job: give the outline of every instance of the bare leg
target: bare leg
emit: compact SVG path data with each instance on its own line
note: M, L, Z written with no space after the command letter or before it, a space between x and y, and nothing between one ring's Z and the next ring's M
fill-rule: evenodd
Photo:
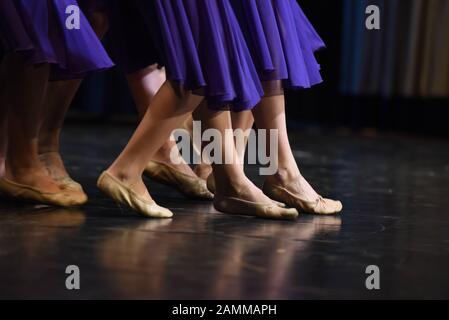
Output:
M140 70L127 76L129 86L136 104L140 118L143 118L153 98L166 80L165 69L158 69L156 65L152 65L142 70ZM174 163L170 160L173 155L171 150L177 150L176 142L169 139L167 139L159 150L155 154L152 160L167 164L176 170L192 177L197 177L196 175L190 167L184 160L180 154L177 155L178 159L177 163Z
M39 133L39 150L40 158L47 170L50 176L57 181L69 177L60 154L60 136L65 116L70 105L81 83L81 80L73 80L69 81L65 81L49 82L42 115L42 124Z
M176 128L180 127L189 115L197 106L203 98L185 92L181 96L177 94L169 82L166 82L161 88L158 93L154 98L146 113L128 144L124 150L109 168L107 171L126 185L132 188L137 195L150 198L148 191L142 179L142 174L146 166L160 148L169 137L172 131Z
M198 159L200 159L200 163L195 165L194 171L198 177L205 180L211 175L212 171L212 165L205 163L202 159L202 146L203 148L202 142L198 143L193 137L193 121L201 121L200 116L201 118L201 109L203 108L199 108L193 112L192 117L187 120L184 124L184 128L189 132L193 142L193 151Z
M242 129L245 133L249 129L251 129L254 123L254 119L251 111L244 111L242 112L230 112L232 125L232 129ZM195 172L199 175L207 179L212 172L212 167L203 162L195 167ZM236 143L236 148L237 156L241 165L241 166L244 171L244 162L246 147L248 139L248 136L245 136L245 140L243 145L237 145ZM199 154L201 154L201 150L199 147Z
M290 144L286 126L285 108L284 95L277 95L263 98L257 107L253 109L253 112L257 127L260 129L278 129L278 171L275 175L267 177L267 180L274 183L280 183L283 185L289 184L289 189L304 200L311 201L315 201L319 196L301 174L293 154ZM267 147L271 144L267 142Z
M49 82L47 93L45 97L44 106L42 114L42 123L39 133L39 149L40 159L45 166L50 176L57 181L63 181L68 179L69 177L60 154L60 136L64 120L69 107L74 97L80 86L82 79L77 80ZM89 13L88 18L94 30L101 39L108 29L108 20L106 15L102 13Z
M49 74L49 65L44 65L37 67L24 64L20 58L14 54L6 56L4 62L8 77L8 81L5 86L5 96L8 108L8 137L9 141L7 151L5 178L17 183L33 187L40 190L51 193L56 193L61 191L55 182L48 176L46 171L40 162L38 156L38 133L40 124L38 120L42 111L42 106Z
M252 114L250 110L236 113L231 111L232 127L235 129L241 129L245 132L250 129L251 129L254 123L254 119ZM245 141L243 145L236 145L236 149L239 160L244 169L244 162L246 147L248 139L248 136L245 136Z
M234 160L231 164L212 164L216 188L216 196L235 197L244 200L260 203L271 203L270 199L246 177L243 171L243 167L237 161L238 156L235 147L233 135L230 136L226 134L226 130L232 129L231 117L229 111L216 112L209 109L204 101L196 112L202 120L204 129L209 129L213 128L219 131L224 140L221 145L222 163L226 157Z
M138 111L139 117L143 118L145 114L150 103L159 90L166 80L165 69L158 69L156 64L128 75L127 76L128 84Z

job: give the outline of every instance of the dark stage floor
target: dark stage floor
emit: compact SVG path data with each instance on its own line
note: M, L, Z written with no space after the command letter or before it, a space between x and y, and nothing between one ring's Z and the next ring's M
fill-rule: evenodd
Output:
M0 206L0 298L127 298L234 299L366 298L449 298L449 142L392 137L366 138L351 136L297 135L293 140L305 176L325 195L336 197L343 201L345 208L341 217L323 217L301 216L296 222L272 221L226 215L215 212L211 204L186 200L175 191L151 182L150 190L158 202L173 209L176 215L173 220L146 220L118 208L95 188L95 179L128 140L131 127L85 127L67 126L64 135L64 154L72 174L84 184L91 200L88 206L74 210L56 209L15 204L2 199ZM81 290L69 292L65 287L65 267L73 264L79 266L81 273ZM380 290L368 291L365 287L365 267L376 264L380 269ZM255 168L248 168L249 175L255 177Z

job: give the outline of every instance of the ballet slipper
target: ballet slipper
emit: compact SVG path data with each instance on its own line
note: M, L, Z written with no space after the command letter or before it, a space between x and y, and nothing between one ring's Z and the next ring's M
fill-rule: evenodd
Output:
M61 189L65 190L74 191L79 191L84 193L84 191L82 187L78 182L74 181L71 177L67 176L65 177L57 178L53 178L53 179Z
M188 175L174 169L166 164L154 161L150 161L147 165L144 172L150 178L160 183L176 188L178 191L191 198L203 200L213 200L213 194L207 189L206 182L202 179Z
M72 197L78 199L78 201L85 203L88 201L88 197L86 193L84 191L81 185L73 180L68 176L66 177L54 180L56 183L61 189L62 190L67 192Z
M72 179L68 176L60 178L54 180L59 187L63 190L75 197L79 197L80 200L84 198L87 203L88 196L84 191L81 185Z
M138 195L130 188L125 185L119 180L107 172L105 170L99 178L97 184L98 188L115 201L118 205L122 204L125 205L139 213L147 217L158 218L170 218L174 215L170 210L157 205L154 200L148 200Z
M212 172L208 177L207 180L207 187L210 192L214 194L216 193L215 186L215 180ZM271 199L271 200L273 203L281 208L286 208L286 204L279 202L275 200Z
M74 195L66 191L54 192L53 193L42 191L36 188L29 186L16 183L9 180L5 178L0 178L0 190L7 195L13 198L27 201L31 201L51 205L65 207L77 206L85 204L87 201L87 196Z
M314 201L309 201L302 199L288 190L284 187L279 185L272 185L266 182L265 181L263 188L263 192L269 197L276 200L284 203L291 207L296 208L298 212L303 213L321 215L327 215L336 214L342 211L343 207L341 202L339 201L324 198L320 196Z
M40 160L44 165L48 172L50 176L57 184L61 189L80 193L85 195L84 191L82 187L78 182L74 181L71 177L67 175L59 177L55 174L51 167L48 163L48 158L52 156L52 155L56 155L59 156L59 152L50 151L52 152L48 152L40 154L39 157Z
M293 208L283 208L279 206L275 203L261 203L253 202L237 198L238 197L224 197L216 195L213 203L216 210L224 213L242 215L254 216L262 218L282 220L292 220L298 218L298 211Z

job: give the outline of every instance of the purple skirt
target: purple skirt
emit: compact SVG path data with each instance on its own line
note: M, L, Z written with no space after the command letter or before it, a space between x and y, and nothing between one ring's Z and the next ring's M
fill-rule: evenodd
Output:
M314 52L325 47L323 42L295 0L231 0L234 9L243 31L261 80L265 82L282 80L282 87L287 89L308 88L321 82L320 67L315 58ZM272 90L277 90L277 86L273 86ZM265 86L269 90L270 86Z
M159 62L166 66L168 79L197 94L204 95L209 104L210 108L220 110L227 107L234 111L248 110L255 106L260 100L263 95L263 91L258 74L236 17L229 0L137 0L140 10L145 16L146 23L153 34L152 38L159 48Z
M0 0L0 41L5 52L15 52L19 54L30 64L38 64L47 63L51 64L51 80L59 80L81 78L91 72L103 70L114 66L82 12L80 14L80 29L69 30L66 26L66 19L70 16L65 12L69 5L78 5L77 0Z

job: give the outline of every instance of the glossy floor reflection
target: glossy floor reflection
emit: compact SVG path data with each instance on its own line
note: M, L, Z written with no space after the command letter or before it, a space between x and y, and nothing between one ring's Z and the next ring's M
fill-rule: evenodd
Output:
M67 126L64 137L64 154L72 174L85 185L91 199L88 205L80 209L68 210L12 203L1 197L0 213L0 298L77 298L238 299L366 298L449 298L449 196L449 142L392 137L364 138L349 136L297 135L292 139L305 175L324 195L337 197L343 201L345 209L341 217L323 217L301 216L296 222L272 221L218 214L209 203L186 200L175 191L152 182L148 184L153 195L160 203L173 209L176 215L172 220L146 220L120 209L96 190L95 179L126 142L131 132L129 127L83 127ZM81 291L68 291L65 287L65 267L72 264L79 266L81 273ZM369 292L365 287L365 267L376 264L381 270L381 290ZM256 178L256 168L248 168L249 175Z

